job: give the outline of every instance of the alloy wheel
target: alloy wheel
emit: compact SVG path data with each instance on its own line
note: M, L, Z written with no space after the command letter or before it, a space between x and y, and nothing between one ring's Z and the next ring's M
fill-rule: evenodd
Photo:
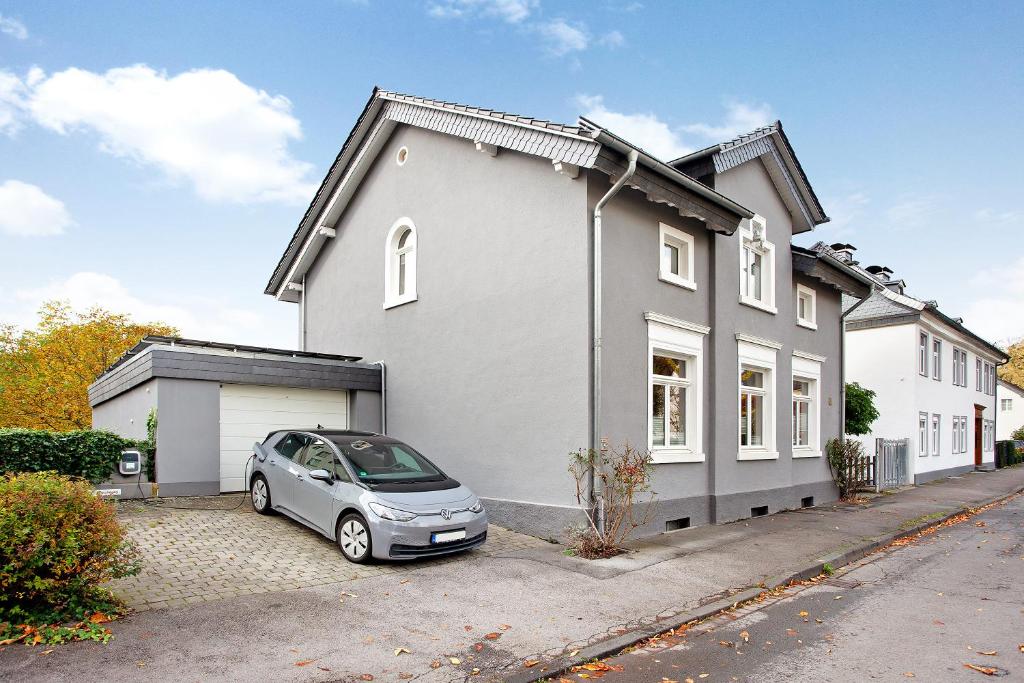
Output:
M345 554L354 559L360 559L366 554L368 547L368 532L364 525L355 519L348 519L341 527L341 533L340 544Z

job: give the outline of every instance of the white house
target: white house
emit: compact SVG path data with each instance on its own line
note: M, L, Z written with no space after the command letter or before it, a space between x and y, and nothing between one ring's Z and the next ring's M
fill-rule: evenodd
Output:
M997 390L996 395L998 411L996 434L996 441L1009 440L1013 431L1024 426L1024 388L1001 379L997 383Z
M892 277L894 271L882 266L861 267L853 257L854 247L848 244L818 245L813 249L836 258L855 271L872 277L876 289L868 298L858 301L847 297L845 302L845 379L876 392L875 404L880 414L870 435L863 437L867 449L872 449L876 438L898 439L909 438L911 452L909 472L915 484L980 468L994 468L994 446L996 438L996 366L1009 360L1004 352L965 327L961 321L942 313L935 302L919 300L906 294L904 281Z

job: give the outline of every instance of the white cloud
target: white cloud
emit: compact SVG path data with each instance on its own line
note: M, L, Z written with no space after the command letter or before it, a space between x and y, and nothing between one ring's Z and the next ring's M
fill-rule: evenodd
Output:
M683 142L678 133L652 113L641 113L627 114L610 110L605 104L602 96L579 95L575 100L584 110L583 116L605 127L661 159L672 159L691 151Z
M621 32L617 30L613 30L606 33L599 38L598 43L603 46L611 48L616 48L625 45L625 38Z
M21 128L20 111L24 104L24 98L26 91L25 85L20 78L9 72L0 70L0 133L12 134Z
M74 223L63 202L48 195L38 186L15 180L8 180L0 184L0 233L18 236L41 236L59 234Z
M826 197L823 202L824 207L831 220L826 224L818 228L817 232L827 231L831 239L836 239L852 233L855 225L870 201L867 195L860 191L856 191L845 195Z
M22 289L15 292L15 299L20 305L18 313L5 315L6 321L25 327L35 325L35 313L42 302L57 299L66 301L76 310L85 310L95 305L113 312L126 314L141 322L163 322L177 327L183 336L208 340L294 348L296 342L294 328L287 326L269 325L261 314L232 305L225 300L203 296L190 296L176 292L161 300L153 301L145 300L132 293L121 281L111 275L94 272L78 272L63 280L55 281L37 288Z
M980 223L992 225L1009 225L1024 222L1024 211L1016 210L1011 210L1001 211L988 208L983 208L976 211L973 216L974 220Z
M930 221L930 217L937 212L938 206L934 198L909 196L902 198L885 210L884 215L886 221L892 226L898 228L908 228L921 227Z
M772 108L767 104L750 104L739 102L726 102L726 117L724 122L719 124L696 123L684 125L680 128L685 132L703 137L713 142L721 142L729 140L741 134L750 132L770 122L773 117Z
M541 38L547 52L555 56L560 57L575 52L580 52L587 49L590 39L585 27L581 24L570 23L564 19L560 18L536 24L533 28Z
M26 26L21 22L11 17L0 14L0 33L8 35L18 40L24 40L28 38L28 32Z
M190 183L198 195L210 201L243 202L264 201L303 204L312 198L316 185L308 178L312 165L292 158L287 144L302 137L300 122L291 114L292 103L281 95L274 96L241 82L234 74L223 70L197 69L172 76L141 64L98 73L72 68L48 76L34 68L23 81L11 84L9 74L0 73L0 128L4 127L4 111L14 111L44 127L64 135L80 131L97 134L102 151L157 168L173 180ZM9 129L18 126L16 118L5 125Z
M995 342L1020 338L1024 335L1024 256L1006 265L997 266L979 271L968 283L971 302L968 306L964 315L964 323L971 330L984 338Z
M465 18L477 16L497 18L508 23L516 24L525 20L538 5L538 0L441 0L429 4L428 13L432 16L440 18Z

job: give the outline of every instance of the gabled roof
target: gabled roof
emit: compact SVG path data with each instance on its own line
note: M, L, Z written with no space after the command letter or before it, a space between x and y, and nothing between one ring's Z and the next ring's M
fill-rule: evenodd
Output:
M907 323L924 318L948 327L974 342L979 347L1004 362L1009 358L1004 351L976 334L963 325L962 320L952 318L941 311L935 301L924 301L903 293L895 292L887 287L892 281L884 279L867 269L860 267L857 263L846 260L838 252L822 242L818 242L811 249L818 253L832 257L840 266L859 276L868 278L876 285L868 298L846 317L851 330ZM843 309L848 312L856 302L844 298Z
M410 125L466 139L478 144L503 148L548 159L555 164L598 170L610 176L621 174L626 165L626 154L634 150L638 155L638 168L628 185L645 193L649 199L674 207L683 215L696 217L704 221L709 229L727 234L735 232L741 220L754 216L752 211L656 158L597 124L581 118L575 126L526 116L375 88L296 229L268 282L264 292L292 302L298 299L296 288L324 242L332 236L335 222L359 185L369 165L398 124Z
M711 173L720 174L743 163L759 158L763 159L771 176L794 218L794 233L804 232L830 220L820 203L797 157L780 121L761 127L732 139L683 156L670 162L672 166L694 177L702 177Z

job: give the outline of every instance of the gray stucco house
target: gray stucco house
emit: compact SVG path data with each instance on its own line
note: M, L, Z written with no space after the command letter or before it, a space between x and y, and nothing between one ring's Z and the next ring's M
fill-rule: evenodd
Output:
M666 163L586 118L570 125L375 89L274 270L265 293L296 306L302 352L355 355L382 363L383 430L414 445L480 494L495 522L539 535L556 536L582 516L566 466L570 450L627 443L652 451L660 505L645 533L726 521L829 501L837 496L822 451L827 438L840 435L842 395L842 293L864 297L870 283L817 252L791 246L791 238L828 220L779 122L732 140Z

